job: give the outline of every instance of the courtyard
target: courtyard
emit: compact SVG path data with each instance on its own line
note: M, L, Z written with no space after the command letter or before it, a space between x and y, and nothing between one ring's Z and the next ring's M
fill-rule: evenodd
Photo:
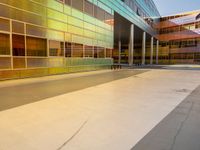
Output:
M5 150L105 150L159 150L163 149L190 150L195 150L199 149L199 125L200 125L198 112L200 111L199 99L200 85L200 71L197 66L165 66L164 68L150 69L151 68L136 69L106 70L72 74L51 76L14 80L2 81L0 85L1 92L0 117L0 149Z

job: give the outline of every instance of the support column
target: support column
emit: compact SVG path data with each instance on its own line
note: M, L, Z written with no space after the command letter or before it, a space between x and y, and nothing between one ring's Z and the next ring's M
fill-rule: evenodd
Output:
M129 61L128 59L129 65L130 66L134 65L133 64L133 60L134 50L134 24L131 24L130 29L129 45L129 56L128 57Z
M118 44L118 54L119 52L118 56L119 54L118 60L118 64L121 64L121 39L119 39Z
M151 37L151 46L150 59L150 63L152 66L153 62L153 53L154 49L153 51L154 47L154 39L155 38Z
M157 40L156 45L156 64L158 64L159 52L159 40Z
M145 61L146 49L146 32L143 32L143 36L142 45L142 65L145 65Z

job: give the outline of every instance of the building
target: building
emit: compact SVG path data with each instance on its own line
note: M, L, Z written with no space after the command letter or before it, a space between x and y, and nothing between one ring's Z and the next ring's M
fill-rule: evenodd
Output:
M0 79L15 78L20 78L53 74L91 70L106 68L110 67L114 62L127 65L140 64L149 64L158 63L158 40L156 24L159 21L160 15L153 1L151 0L63 0L0 0Z
M157 30L159 31L157 37L161 42L160 41L159 56L159 63L162 64L182 64L180 63L191 64L200 63L200 11L191 11L193 12L188 12L160 18L160 20L156 25Z

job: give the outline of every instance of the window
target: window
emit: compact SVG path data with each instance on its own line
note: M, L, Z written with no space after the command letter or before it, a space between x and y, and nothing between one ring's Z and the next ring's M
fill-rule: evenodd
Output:
M26 28L27 31L26 31L28 35L38 36L45 37L47 33L46 29L44 28L38 27L31 25L27 25Z
M96 6L94 6L94 14L96 18L102 21L106 20L105 19L105 11L102 9Z
M27 58L27 67L30 68L44 67L48 67L48 58Z
M110 14L106 12L105 15L105 23L110 24L108 25L113 25L114 24L114 20L113 15Z
M10 38L9 34L4 34L0 33L0 55L10 55Z
M72 7L81 11L83 11L83 0L73 0L72 3Z
M10 69L11 67L11 58L9 57L0 57L0 69Z
M85 46L85 57L93 57L93 46Z
M49 41L49 56L63 56L64 50L64 43L63 42L55 41L51 41L53 40Z
M10 31L10 24L9 20L3 19L0 18L0 30L6 31Z
M57 1L63 2L67 5L71 6L76 9L80 11L84 11L86 13L91 16L93 16L99 20L103 21L108 24L111 25L114 23L110 21L111 17L113 20L114 16L108 13L104 10L101 8L97 6L96 6L87 0L59 0ZM105 17L108 20L106 21L105 21Z
M66 42L65 45L65 57L72 57L72 44L68 42Z
M13 52L13 56L25 56L25 41L24 36L20 35L17 35L13 34L12 37Z
M93 13L94 9L93 4L89 2L86 0L84 0L85 4L84 2L84 12L85 12L90 15L93 16L94 14Z
M106 57L110 57L111 59L112 55L112 49L106 49Z
M43 56L47 56L47 41L46 39L31 37L27 37L27 56L41 56L39 57Z
M105 56L104 50L106 50L102 47L94 47L94 58L104 58Z
M65 0L65 4L69 5L70 7L71 5L71 0Z
M72 44L73 53L73 57L83 57L83 45L82 44L78 44L74 43L75 44Z
M97 48L98 49L95 45L94 50L94 58L98 58Z
M24 34L24 24L22 23L17 22L13 21L12 24L12 32L16 33L20 33Z
M25 68L26 67L25 62L25 58L15 58L14 56L13 61L13 67L16 68Z
M98 58L104 58L105 56L104 50L106 50L102 47L98 47Z

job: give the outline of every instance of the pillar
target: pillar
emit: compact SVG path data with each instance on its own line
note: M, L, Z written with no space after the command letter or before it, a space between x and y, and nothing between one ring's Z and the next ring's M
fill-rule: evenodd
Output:
M121 39L119 39L118 44L118 54L119 52L118 56L119 54L118 59L118 64L121 64Z
M129 45L129 54L128 59L129 57L128 63L129 61L129 66L132 66L133 65L133 61L134 49L134 24L131 24L130 29Z
M155 38L151 37L151 45L150 58L150 63L152 66L153 62L153 50L154 46L153 48L154 43L154 39Z
M142 65L145 65L145 61L146 49L146 32L143 32L143 36L142 45Z
M157 40L156 45L156 64L158 64L159 51L159 40Z

